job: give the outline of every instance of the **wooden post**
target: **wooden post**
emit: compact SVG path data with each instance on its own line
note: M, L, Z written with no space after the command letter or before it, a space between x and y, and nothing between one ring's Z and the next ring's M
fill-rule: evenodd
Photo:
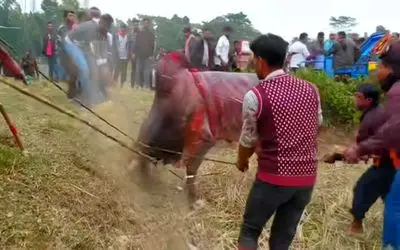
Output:
M4 108L2 104L0 102L0 111L4 118L10 130L13 135L18 146L23 153L24 151L24 147L22 143L22 141L18 133L18 131L15 125L12 123L10 118Z

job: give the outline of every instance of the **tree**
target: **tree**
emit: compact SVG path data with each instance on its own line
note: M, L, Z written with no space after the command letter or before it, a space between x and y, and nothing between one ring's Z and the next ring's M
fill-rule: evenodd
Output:
M55 0L43 0L41 4L41 9L43 10L45 18L48 21L55 21L60 15L60 9L57 1Z
M203 22L203 26L210 28L214 33L217 36L221 35L223 27L228 25L232 27L234 31L232 35L232 40L252 40L261 34L259 31L254 28L252 24L247 15L242 12L237 13L229 13L223 16L219 16L208 22Z
M62 0L62 3L60 7L61 10L78 10L80 7L78 0Z
M356 18L351 17L347 16L341 16L337 17L337 18L332 16L329 20L330 21L329 25L333 28L338 31L344 31L348 32L352 30L352 28L353 28L358 25Z

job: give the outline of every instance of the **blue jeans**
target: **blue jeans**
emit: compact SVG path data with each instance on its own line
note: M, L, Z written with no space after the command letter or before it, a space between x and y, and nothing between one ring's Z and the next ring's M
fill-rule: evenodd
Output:
M60 56L58 56L57 59L57 63L58 75L58 79L66 82L67 78L66 72L61 63Z
M57 78L57 73L56 69L57 65L57 57L55 56L49 56L47 57L48 61L48 68L49 72L48 74L51 79Z
M150 88L151 86L151 80L152 64L152 60L149 58L142 58L138 57L137 59L136 57L136 69L135 78L136 83L140 85L141 87L145 87Z
M400 250L400 171L398 170L395 176L392 184L391 189L385 200L384 218L383 235L383 247L390 247L394 250Z
M81 48L77 45L64 42L63 44L66 52L71 59L76 65L78 69L80 85L83 91L89 86L90 78L90 73L88 63L85 57L85 55Z

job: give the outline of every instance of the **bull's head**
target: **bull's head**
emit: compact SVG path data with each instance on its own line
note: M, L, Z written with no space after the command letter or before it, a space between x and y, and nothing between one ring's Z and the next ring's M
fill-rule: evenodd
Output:
M168 151L182 152L184 144L185 128L189 117L197 100L196 95L196 91L192 76L188 69L188 63L183 53L174 52L165 55L155 66L155 75L153 79L156 81L155 86L155 97L149 115L142 125L138 140L141 147L144 152L153 157L164 162L165 164L174 162L180 159L180 154L169 152Z

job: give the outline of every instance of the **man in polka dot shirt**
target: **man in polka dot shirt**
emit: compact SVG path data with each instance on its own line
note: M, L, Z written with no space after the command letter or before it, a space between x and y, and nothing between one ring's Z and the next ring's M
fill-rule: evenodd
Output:
M322 114L318 90L313 84L297 78L284 72L283 67L288 44L281 37L271 34L267 34L259 37L252 42L250 47L254 55L253 61L260 83L245 95L243 103L243 125L239 146L237 166L239 170L245 172L248 168L248 161L258 145L258 169L255 181L248 197L239 238L239 250L255 250L258 246L258 239L266 222L276 213L271 229L269 244L271 250L288 250L295 235L297 226L304 210L311 198L313 188L316 179L317 163L317 133L322 121Z

